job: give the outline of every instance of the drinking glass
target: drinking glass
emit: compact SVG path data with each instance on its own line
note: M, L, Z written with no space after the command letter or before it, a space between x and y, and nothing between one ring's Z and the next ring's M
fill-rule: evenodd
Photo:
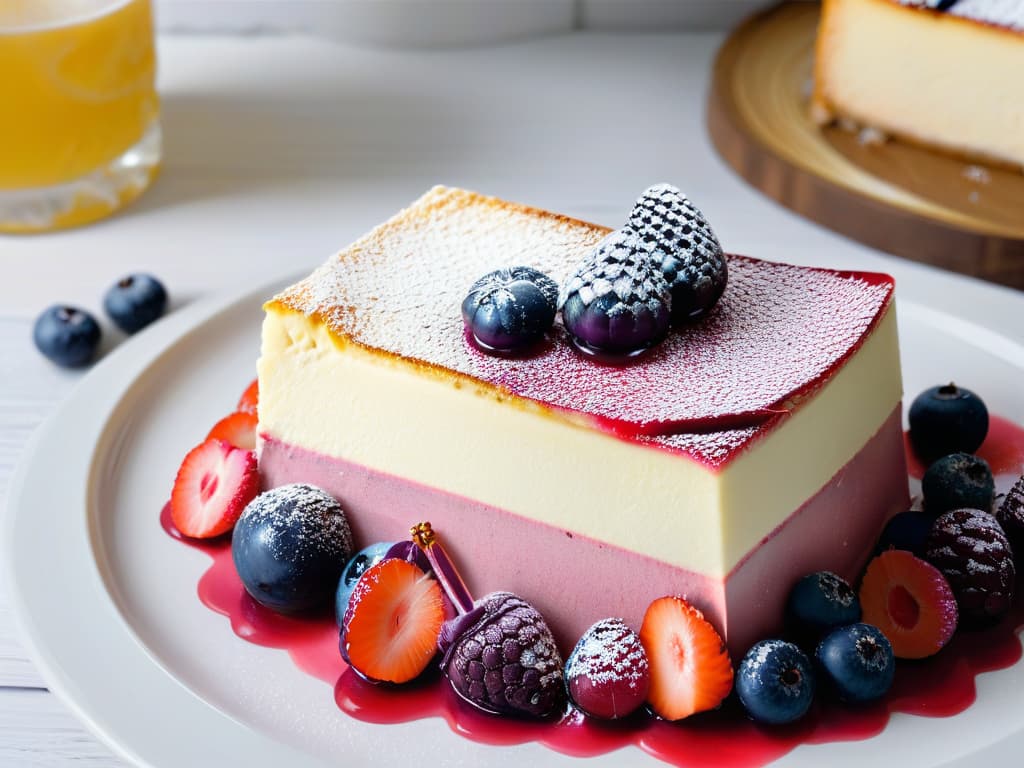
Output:
M158 170L161 154L159 104L155 88L155 60L151 0L0 0L0 232L38 232L79 225L107 216L133 200L147 188Z

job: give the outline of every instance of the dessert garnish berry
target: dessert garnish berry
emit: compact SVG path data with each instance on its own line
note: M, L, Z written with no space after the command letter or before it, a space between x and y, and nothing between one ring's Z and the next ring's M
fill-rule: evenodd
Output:
M927 512L916 510L909 510L895 515L888 521L880 536L875 549L875 555L891 549L908 551L918 557L924 557L925 543L934 522L935 517Z
M351 596L343 619L340 646L343 658L361 676L372 682L404 683L419 677L437 653L437 640L446 615L441 590L436 580L413 563L401 558L385 558L368 569L359 577Z
M775 725L791 723L803 717L813 701L816 685L810 660L796 645L779 639L767 639L759 642L749 649L740 664L737 672L736 687L738 697L750 717L757 722Z
M492 593L475 602L429 523L423 522L411 528L413 539L426 555L438 580L460 615L444 624L437 644L443 653L442 670L455 692L469 703L486 712L543 718L560 711L566 702L562 660L549 627L539 612L522 598L507 592Z
M114 323L123 331L130 334L137 332L157 319L163 314L167 303L167 293L162 283L150 274L138 273L125 276L107 290L103 301L104 309Z
M997 519L1007 536L1018 559L1024 554L1024 476L1021 476L1014 484L1001 503L997 512Z
M862 703L877 700L886 694L893 683L895 672L895 659L891 643L877 627L864 623L856 623L834 629L818 645L815 656L824 679L829 682L843 702Z
M817 639L824 632L833 628L859 621L861 616L861 607L856 593L845 579L827 570L803 576L792 588L787 599L786 612L788 622L797 632Z
M249 503L236 524L232 539L232 554L236 570L246 590L252 598L269 609L283 613L298 613L322 607L334 597L339 578L352 552L352 537L345 513L337 500L321 488L301 483L293 483L262 493Z
M342 572L338 585L335 598L335 608L336 618L339 628L343 626L344 617L348 607L349 599L360 577L365 571L385 558L394 542L378 542L365 547L350 558Z
M1012 551L1008 540L994 516L980 510L960 509L944 513L935 522L926 544L926 559L943 573L950 585L956 598L962 623L979 626L986 626L996 622L1006 615L1012 604L1016 574Z
M636 201L625 228L636 233L668 283L672 298L672 321L676 323L692 321L706 315L722 295L727 283L727 262L718 240L705 217L677 187L663 183L648 188Z
M859 593L865 622L878 627L890 642L897 658L919 659L933 655L943 648L953 635L958 621L957 602L948 581L938 569L908 552L900 550L890 550L879 555L870 562L863 577Z
M639 708L647 697L650 684L650 670L646 653L638 635L620 619L608 618L597 622L585 632L566 661L565 676L568 695L573 704L587 715L602 719L615 719L627 716Z
M988 410L983 401L971 391L952 383L927 389L914 399L909 412L910 440L919 458L929 462L948 454L959 452L973 453L981 446L987 433L989 424Z
M236 411L217 422L208 434L207 439L214 438L222 440L236 447L251 451L255 451L257 423L257 417L252 413L241 411Z
M84 310L72 306L56 305L46 309L36 320L33 329L33 341L38 350L53 363L62 367L73 368L85 366L92 361L98 348L101 336L101 329L93 316Z
M236 406L236 410L250 413L257 414L258 402L259 396L258 379L254 379L248 386L241 396Z
M626 357L635 356L661 341L668 332L672 299L667 282L659 269L650 258L636 234L617 230L601 241L567 280L561 308L563 323L575 347L586 355L600 357L604 355Z
M938 459L929 466L922 479L922 489L925 511L934 516L956 509L968 508L991 511L995 495L995 483L990 467L984 459L967 453L953 453Z
M231 530L248 504L255 498L259 490L259 480L256 458L253 452L235 447L224 441L213 438L205 441L186 455L177 473L170 499L171 518L179 532L188 537L204 539L219 536Z
M496 270L482 277L473 284L462 304L462 314L465 326L478 347L486 352L511 353L522 351L539 341L552 326L557 312L558 286L550 277L535 269L523 265Z
M640 632L640 639L647 654L651 676L648 704L659 717L668 720L680 720L696 713L716 709L730 692L733 684L733 668L729 654L721 637L700 611L678 596L665 596L652 602L646 611Z

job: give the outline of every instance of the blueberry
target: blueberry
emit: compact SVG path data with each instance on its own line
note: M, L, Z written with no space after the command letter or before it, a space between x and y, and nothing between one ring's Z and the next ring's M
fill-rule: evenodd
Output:
M576 348L586 355L601 357L605 355L629 357L640 353L661 341L668 333L672 298L667 281L634 232L616 231L604 239L567 280L562 311L562 321Z
M265 492L249 503L236 524L232 538L232 554L236 570L248 593L260 604L280 613L297 613L316 609L328 603L335 595L340 576L352 552L352 537L346 517L339 503L323 490L307 484L290 484Z
M786 609L787 617L794 628L817 639L822 633L835 627L859 621L861 617L861 606L856 593L844 579L829 571L822 571L804 576L794 585L788 597Z
M835 629L822 640L816 651L816 659L823 674L823 679L830 682L842 701L854 703L871 702L887 694L893 682L895 671L895 658L891 644L882 632L872 624L856 623L848 626Z
M942 457L929 466L922 479L922 488L925 510L934 517L950 510L965 508L991 511L994 502L995 488L993 475L989 466L985 460L971 454L956 453Z
M914 399L909 412L910 438L915 451L919 457L928 462L955 452L973 453L982 445L988 430L989 420L987 408L982 400L972 392L951 383L949 385L937 386L924 391Z
M161 282L151 275L139 273L126 276L110 287L103 299L104 309L114 323L124 332L130 334L137 332L157 319L163 314L167 303L167 293Z
M815 682L810 660L796 645L777 639L770 639L757 642L745 655L739 666L736 679L736 690L740 700L750 717L757 722L772 724L784 724L798 720L806 714L813 700L815 689Z
M462 304L462 314L465 326L482 351L504 353L521 351L539 341L553 324L557 310L558 285L543 273L529 267L520 266L494 271L477 280L470 289Z
M349 560L344 569L338 582L335 599L336 620L340 628L343 624L344 616L347 609L350 596L360 576L368 569L385 558L389 549L393 546L393 542L378 542L359 551Z
M925 512L912 510L897 514L890 519L883 530L875 549L875 555L891 549L908 551L918 557L923 557L925 549L925 543L934 522L934 516Z
M84 366L94 358L101 336L101 330L94 317L84 310L68 306L55 305L44 311L36 320L33 331L33 339L38 350L55 364L71 368Z

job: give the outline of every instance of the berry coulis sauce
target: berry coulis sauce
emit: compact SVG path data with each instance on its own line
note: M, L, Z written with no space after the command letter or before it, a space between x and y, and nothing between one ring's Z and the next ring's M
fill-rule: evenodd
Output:
M400 687L376 686L362 681L341 659L338 647L339 633L332 613L296 619L275 614L254 602L245 591L234 569L229 537L207 542L183 538L172 525L168 504L161 513L161 524L169 535L208 554L214 561L198 582L198 596L205 606L229 618L235 635L253 644L286 650L298 668L332 686L337 707L351 717L371 723L396 723L431 717L442 717L453 731L470 740L501 746L535 741L561 753L577 756L594 756L632 744L662 761L685 767L755 768L779 758L799 745L867 739L881 732L894 712L931 717L946 717L967 709L976 699L975 678L979 673L1007 668L1017 662L1023 654L1017 632L1024 626L1024 600L1018 600L1010 616L1000 624L985 631L957 632L950 644L934 657L920 661L899 660L895 682L886 698L869 706L851 707L827 700L816 702L810 714L799 723L784 727L761 727L746 719L734 695L717 712L700 714L678 723L663 722L642 712L618 722L599 722L570 709L563 717L547 722L529 722L483 714L460 700L436 671L418 683ZM989 461L995 475L1020 475L1024 470L1024 428L993 416L988 437L978 454ZM920 478L924 471L908 449L910 475Z

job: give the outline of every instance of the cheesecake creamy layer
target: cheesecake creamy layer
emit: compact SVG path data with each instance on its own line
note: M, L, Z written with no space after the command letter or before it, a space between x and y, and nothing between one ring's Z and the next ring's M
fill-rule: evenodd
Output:
M327 489L345 505L356 542L389 541L407 537L410 519L429 519L444 536L445 546L457 562L471 592L478 596L494 590L510 590L529 599L545 615L564 653L568 653L585 629L599 619L614 615L639 628L649 601L666 594L680 594L703 611L722 633L737 660L754 641L778 631L789 586L806 573L827 569L854 580L886 519L907 505L906 478L891 470L904 464L900 406L896 407L880 428L841 470L767 536L726 575L713 576L653 559L628 548L549 525L483 502L446 492L405 478L264 437L260 469L265 488L292 482L307 482ZM591 521L592 531L600 532L598 521Z
M901 400L901 387L895 313L890 305L871 331L828 382L755 427L707 435L687 434L627 439L604 432L570 414L410 361L374 352L332 332L323 322L274 303L267 306L259 370L261 387L260 432L265 437L510 512L562 531L581 534L669 565L720 579L734 569L760 542L831 481L880 429ZM697 447L722 443L730 460L711 467ZM890 475L905 478L901 456ZM410 523L419 515L414 506L406 512ZM850 514L860 514L855 502Z
M888 0L825 0L817 43L814 100L818 119L846 118L916 142L971 156L1024 167L1024 64L1024 4L1015 0L963 0L945 13Z

